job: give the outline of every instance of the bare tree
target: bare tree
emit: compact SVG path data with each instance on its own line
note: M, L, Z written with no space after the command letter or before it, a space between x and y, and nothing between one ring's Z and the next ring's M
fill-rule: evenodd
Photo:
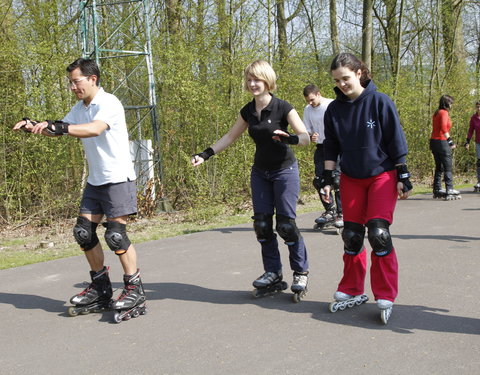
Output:
M276 0L276 4L277 12L276 17L278 29L278 43L279 57L280 63L285 62L288 54L287 27L289 22L290 22L298 15L302 8L302 1L299 1L294 11L290 16L286 17L285 12L285 0Z

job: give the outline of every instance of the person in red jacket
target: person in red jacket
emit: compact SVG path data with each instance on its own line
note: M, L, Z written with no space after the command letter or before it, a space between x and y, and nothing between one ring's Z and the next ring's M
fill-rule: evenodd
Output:
M444 198L447 200L459 198L459 191L453 189L452 156L452 151L456 146L450 135L452 124L449 113L452 107L454 100L450 95L442 95L439 101L439 106L432 118L432 130L430 140L430 149L433 155L435 162L435 169L433 187L433 194L434 198ZM442 189L442 176L445 182L445 190Z
M476 164L477 178L477 183L474 187L474 192L480 192L480 101L477 101L475 105L476 107L476 112L472 116L470 120L469 130L468 131L465 146L466 149L468 149L470 140L473 136L473 132L475 132L475 139L477 160Z

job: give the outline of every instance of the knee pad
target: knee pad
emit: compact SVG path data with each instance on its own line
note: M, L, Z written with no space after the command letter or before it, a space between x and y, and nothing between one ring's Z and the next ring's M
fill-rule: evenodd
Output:
M342 239L344 242L344 250L346 254L351 255L356 255L360 253L363 249L364 244L365 228L364 226L358 223L353 222L345 221L344 226L342 233Z
M93 222L82 216L78 216L76 224L73 229L73 234L75 239L80 246L83 251L87 251L93 249L99 242L98 235L97 237L96 231L98 224Z
M368 239L372 247L373 252L378 256L385 256L389 254L392 250L393 246L390 234L389 229L390 224L386 220L382 219L372 219L367 222L368 234Z
M313 184L313 185L320 195L320 190L322 189L321 184L321 177L315 176L312 182Z
M259 213L255 213L252 218L254 221L253 225L254 229L257 239L260 243L265 242L272 240L274 236L273 229L273 215L269 214Z
M131 244L126 232L126 224L122 224L117 222L109 221L111 222L103 223L103 226L107 229L104 236L107 244L111 250L115 252L116 255L121 255L125 253L128 249Z
M292 245L298 241L300 237L300 233L296 225L295 219L290 218L282 215L276 215L276 230L280 237L284 240L286 245Z

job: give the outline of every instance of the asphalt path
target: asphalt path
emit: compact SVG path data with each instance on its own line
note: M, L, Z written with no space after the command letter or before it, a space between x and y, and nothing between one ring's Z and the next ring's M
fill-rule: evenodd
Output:
M463 199L455 201L436 201L429 195L417 195L405 201L399 201L391 230L400 265L400 290L388 326L382 324L367 280L366 292L372 300L362 306L330 314L328 307L341 276L343 243L335 231L319 232L312 229L316 213L300 215L297 221L307 244L311 269L308 294L301 303L293 303L291 291L260 299L253 299L251 282L262 273L260 252L251 224L241 225L138 244L139 263L148 299L148 314L119 324L113 323L113 311L73 317L66 315L69 298L83 288L82 281L89 277L84 255L0 271L0 374L205 374L476 374L480 365L479 261L480 227L480 194L462 190ZM111 268L110 274L116 293L120 292L122 276L121 268L114 254L107 252L106 258ZM286 246L281 245L286 281L291 283Z

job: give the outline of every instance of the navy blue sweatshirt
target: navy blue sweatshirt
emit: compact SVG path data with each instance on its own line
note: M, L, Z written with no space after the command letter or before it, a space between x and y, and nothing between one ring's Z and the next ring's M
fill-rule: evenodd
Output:
M406 140L395 105L387 95L377 91L374 82L370 80L361 95L352 101L335 86L337 97L328 107L324 117L325 129L325 139L324 144L325 160L336 161L340 154L340 170L351 178L368 178L394 169L396 164L405 163L408 150Z

